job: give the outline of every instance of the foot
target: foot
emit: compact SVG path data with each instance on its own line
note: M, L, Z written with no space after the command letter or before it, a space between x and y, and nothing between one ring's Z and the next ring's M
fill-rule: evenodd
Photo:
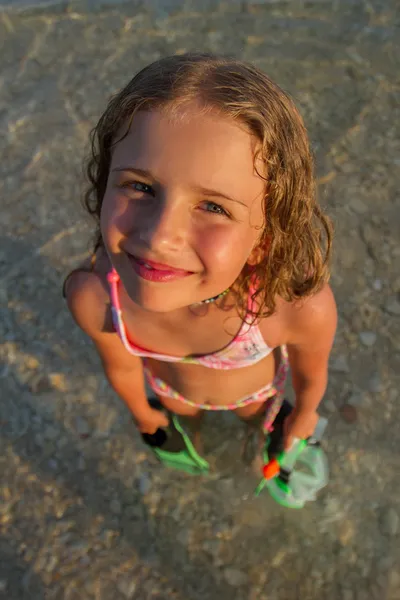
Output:
M259 477L262 471L263 463L263 453L265 442L265 437L263 431L259 428L249 427L242 447L242 459L246 466Z

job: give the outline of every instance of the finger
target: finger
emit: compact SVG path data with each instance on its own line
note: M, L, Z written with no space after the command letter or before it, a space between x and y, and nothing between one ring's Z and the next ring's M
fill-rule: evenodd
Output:
M155 432L157 428L152 427L147 425L143 425L138 427L140 433L144 434L153 435Z
M283 432L286 437L292 422L292 415L288 415L285 419L283 423Z
M169 425L169 420L167 416L165 415L164 414L164 418L163 418L161 427L168 427Z
M294 439L292 435L286 435L284 438L284 449L285 451L289 451L291 448L293 444Z

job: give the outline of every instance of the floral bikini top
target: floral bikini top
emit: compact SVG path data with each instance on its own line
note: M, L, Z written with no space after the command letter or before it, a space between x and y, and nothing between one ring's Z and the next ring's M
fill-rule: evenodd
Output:
M191 355L184 357L179 357L153 352L140 347L133 343L128 338L121 310L118 286L120 278L116 270L112 269L107 276L110 287L113 325L127 351L136 356L155 359L166 362L177 362L197 364L210 368L227 370L249 366L260 361L273 351L265 342L257 324L249 325L244 321L238 333L228 345L214 353L203 355ZM252 309L253 304L251 289L248 304L248 310Z

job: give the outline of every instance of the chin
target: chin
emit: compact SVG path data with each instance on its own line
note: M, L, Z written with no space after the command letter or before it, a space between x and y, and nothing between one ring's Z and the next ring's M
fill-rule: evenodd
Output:
M156 313L168 313L182 308L187 305L182 304L182 298L174 300L174 298L165 291L159 290L143 289L139 289L128 286L126 286L126 290L131 300L139 307L146 311Z
M159 301L155 299L142 298L138 298L133 301L144 310L148 312L157 313L159 314L168 313L175 309L180 307L172 306L168 305L165 301Z
M166 314L184 308L181 304L177 304L167 303L165 301L157 302L159 301L141 299L133 299L134 302L143 310L150 313L161 314Z

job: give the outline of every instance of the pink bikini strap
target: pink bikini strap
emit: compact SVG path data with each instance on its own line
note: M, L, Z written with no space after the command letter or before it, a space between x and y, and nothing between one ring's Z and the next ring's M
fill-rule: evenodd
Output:
M112 269L107 275L107 279L110 285L110 292L112 305L117 311L121 310L119 298L118 287L118 283L120 279L119 275L113 267Z
M120 337L126 349L132 354L132 349L128 341L127 334L124 322L122 318L121 311L120 301L118 289L118 282L120 281L120 277L114 268L107 274L107 278L110 288L110 292L112 309L113 321L115 329Z

